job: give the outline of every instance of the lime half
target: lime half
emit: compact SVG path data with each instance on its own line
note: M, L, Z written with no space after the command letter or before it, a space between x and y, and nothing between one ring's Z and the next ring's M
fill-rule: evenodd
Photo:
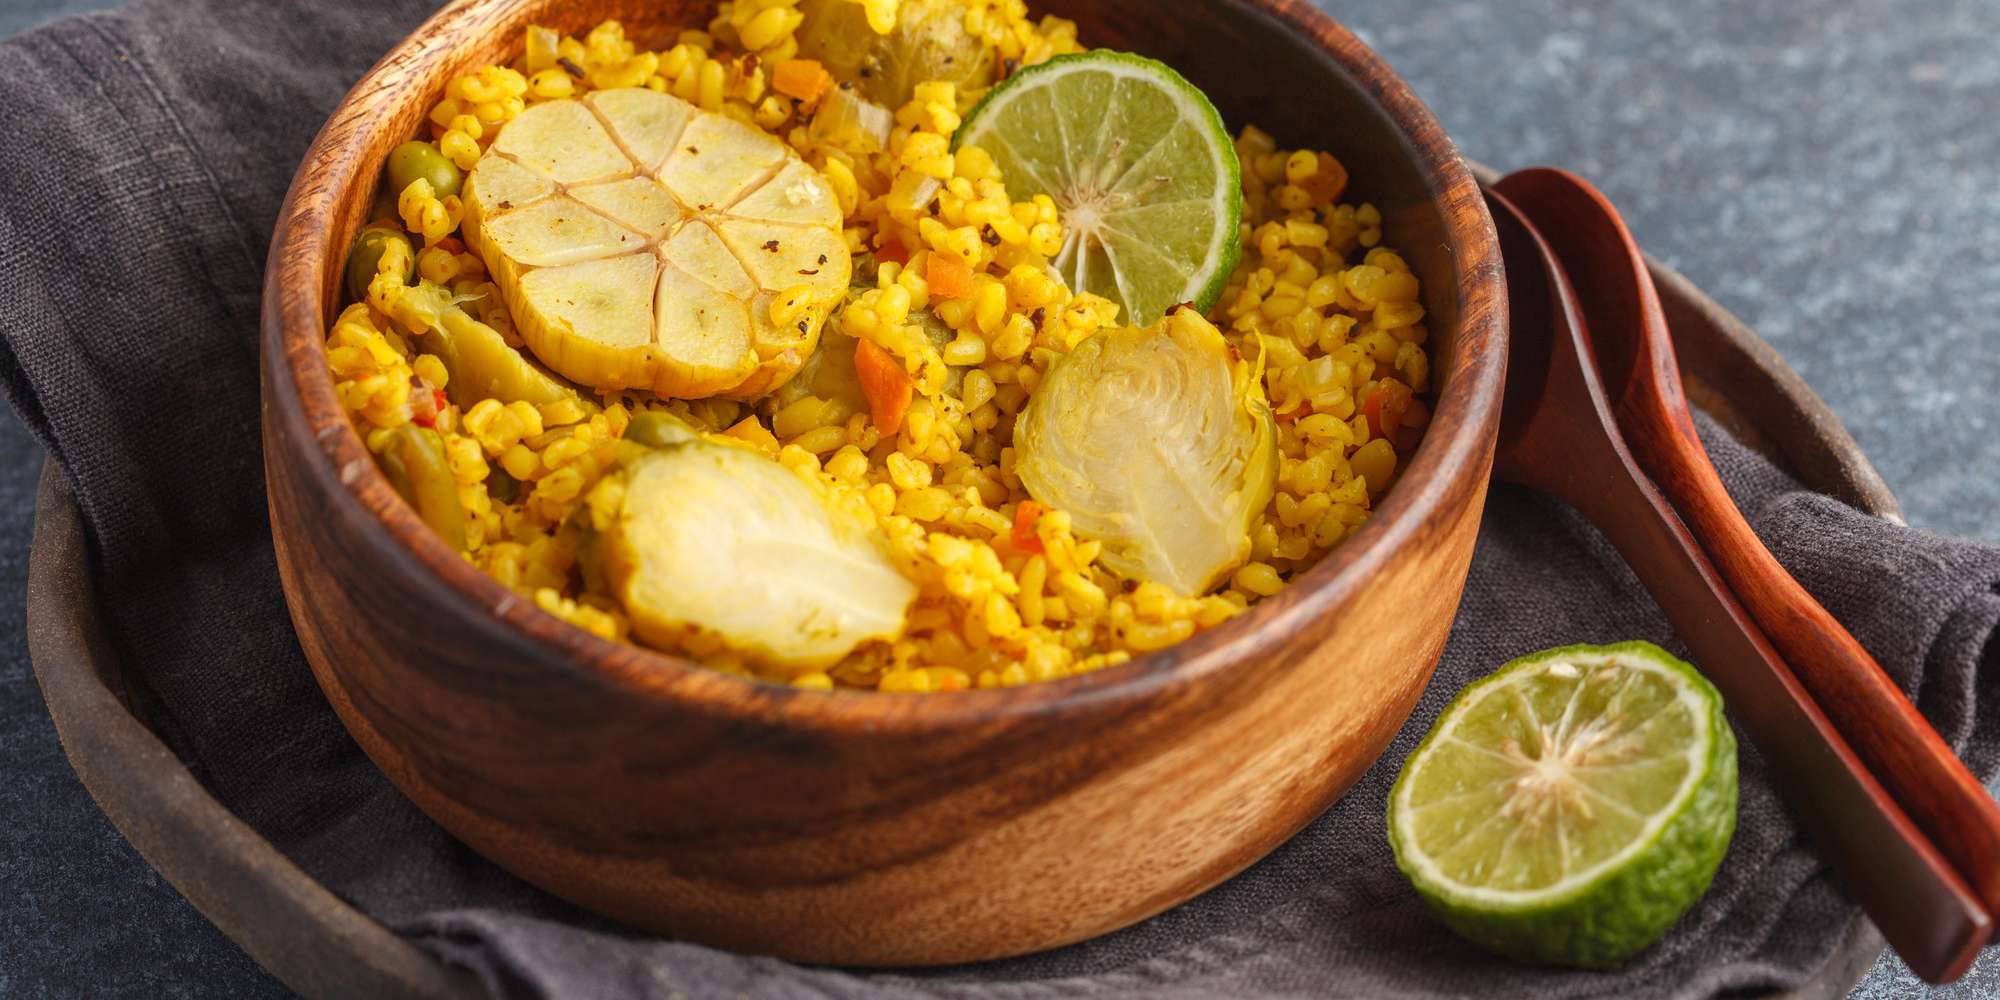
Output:
M1447 926L1477 945L1520 961L1594 968L1615 966L1652 944L1705 892L1727 849L1735 824L1737 796L1736 745L1716 690L1688 665L1647 642L1557 648L1516 660L1461 692L1405 765L1390 795L1387 825L1398 865Z
M1219 296L1239 257L1242 198L1238 157L1217 111L1202 93L1167 65L1135 55L1100 50L1056 57L1016 73L980 100L954 137L954 145L976 145L994 158L1016 200L1044 193L1057 202L1066 239L1054 266L1073 290L1093 292L1121 304L1126 323L1148 327L1178 303L1191 302L1205 312Z

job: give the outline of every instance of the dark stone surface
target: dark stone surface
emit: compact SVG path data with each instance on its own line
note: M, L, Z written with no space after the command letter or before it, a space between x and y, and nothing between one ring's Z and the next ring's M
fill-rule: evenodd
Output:
M10 414L0 418L0 634L7 637L0 654L0 828L0 998L128 997L137 998L258 997L286 995L286 991L208 922L144 862L101 813L67 763L30 668L24 635L28 549L42 449Z
M2000 540L2000 244L1988 235L2000 231L2000 48L2000 5L1987 0L1818 0L1808 3L1508 0L1382 4L1321 0L1382 52L1436 111L1468 155L1502 169L1545 163L1568 166L1596 180L1626 212L1640 239L1776 344L1852 429L1918 526ZM0 924L0 997L260 997L286 992L208 924L115 833L65 763L28 665L22 627L28 543L40 449L11 418L0 418L0 726ZM106 6L96 0L3 0L0 37L64 12ZM1879 964L1855 996L1870 999L1926 995L1892 958ZM2000 952L1991 952L1962 983L1927 995L1951 999L2000 996Z
M1642 245L1677 268L1775 345L1846 423L1919 527L2000 540L2000 402L2000 240L2000 46L2000 5L1990 0L1814 0L1810 2L1493 0L1381 4L1321 0L1359 30L1431 105L1466 155L1503 170L1542 164L1566 166L1592 179L1619 205Z

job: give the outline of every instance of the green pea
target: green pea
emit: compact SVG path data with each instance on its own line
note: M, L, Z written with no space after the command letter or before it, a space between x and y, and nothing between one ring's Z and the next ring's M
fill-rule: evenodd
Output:
M455 550L463 551L466 546L466 519L442 438L434 429L406 424L392 429L392 441L379 457L382 470L392 485L416 511L421 519Z
M668 413L659 411L642 411L633 415L623 435L623 439L650 448L661 448L696 440L698 436L686 423Z
M379 269L381 259L392 242L400 242L406 252L402 258L405 262L401 276L404 285L409 283L414 269L414 249L409 239L402 233L382 227L370 227L363 230L354 242L347 260L345 279L347 292L355 302L366 299L368 289Z
M441 199L458 194L461 190L462 174L458 167L431 143L411 140L395 147L389 155L387 162L387 175L391 191L398 196L418 179L428 179L436 196Z

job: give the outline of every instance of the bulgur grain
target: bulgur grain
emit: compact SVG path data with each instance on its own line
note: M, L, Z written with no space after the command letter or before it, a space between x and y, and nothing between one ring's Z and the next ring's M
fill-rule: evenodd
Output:
M1126 584L1097 564L1098 543L1073 536L1065 511L1016 520L1028 496L1012 467L1012 425L1051 363L1118 317L1114 303L1065 288L1047 266L1062 244L1062 218L1047 195L1013 201L991 156L974 146L951 152L950 139L975 96L943 81L920 84L879 151L820 144L805 125L814 106L771 86L771 67L798 54L799 0L725 0L709 24L648 50L609 20L578 39L531 27L527 52L509 64L480 67L453 78L429 117L427 140L465 170L527 105L612 87L648 87L771 131L823 175L839 207L849 248L872 265L872 277L828 323L822 345L851 352L864 339L903 367L914 390L900 424L886 433L857 401L792 392L749 406L728 400L665 400L638 393L532 404L491 399L427 409L411 400L444 390L449 375L439 358L413 350L401 276L411 273L456 292L468 313L514 347L522 343L480 260L456 241L465 206L419 180L394 196L397 221L420 242L416 259L384 260L365 301L342 310L326 341L337 396L373 448L384 432L427 414L442 437L468 518L466 559L546 611L605 638L625 639L630 628L617 608L587 585L577 559L591 511L615 502L618 440L635 410L667 412L700 434L764 452L878 526L895 563L920 589L901 639L867 644L832 668L779 678L808 691L842 686L920 692L1013 686L1102 669L1217 626L1283 587L1363 524L1430 415L1421 398L1431 379L1419 283L1404 258L1381 246L1383 216L1374 205L1349 199L1347 170L1330 151L1285 148L1253 125L1236 137L1245 197L1243 258L1210 316L1245 357L1261 357L1265 391L1278 418L1279 490L1251 531L1252 557L1217 594L1184 598L1155 583ZM1071 22L1030 17L1022 0L968 2L965 28L1002 65L1016 68L1080 49ZM1410 405L1376 435L1361 405L1388 382ZM742 658L697 637L678 650L726 672L750 672ZM898 0L855 0L880 32L896 23ZM971 274L953 298L933 294L927 274L962 276ZM792 318L800 298L784 292L768 303L774 321Z

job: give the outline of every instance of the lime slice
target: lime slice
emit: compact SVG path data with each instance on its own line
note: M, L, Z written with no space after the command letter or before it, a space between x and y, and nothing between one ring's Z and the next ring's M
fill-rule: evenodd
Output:
M1135 55L1100 50L1056 57L1016 73L980 100L954 137L954 147L970 144L988 152L1000 167L1015 200L1047 193L1059 206L1066 239L1054 266L1073 290L1094 292L1120 304L1127 323L1148 327L1175 305L1189 301L1205 312L1219 296L1239 257L1242 198L1238 158L1218 112L1201 92L1167 65Z
M1519 659L1462 691L1406 763L1390 795L1387 825L1398 865L1446 925L1479 946L1520 961L1594 968L1614 967L1655 942L1705 892L1727 849L1735 825L1737 796L1736 745L1716 690L1688 665L1647 642L1557 648Z

